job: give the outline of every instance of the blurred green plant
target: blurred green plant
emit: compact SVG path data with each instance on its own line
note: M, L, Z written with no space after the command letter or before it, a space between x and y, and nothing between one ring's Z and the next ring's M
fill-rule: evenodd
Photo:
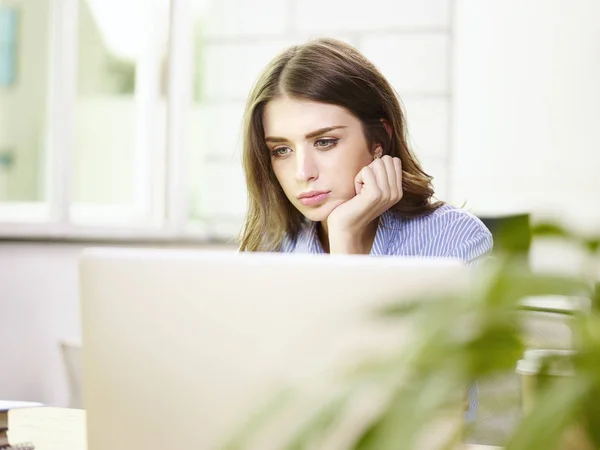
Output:
M510 239L510 230L503 230L501 243L488 262L477 270L476 283L470 295L456 295L389 303L386 307L375 312L374 320L400 323L410 317L417 334L418 347L409 352L404 348L384 359L367 362L338 381L338 389L307 416L282 450L320 449L326 438L355 399L371 388L384 394L380 408L353 436L346 448L354 450L387 450L412 449L423 430L474 380L514 371L524 352L525 325L522 319L522 300L528 297L558 295L589 299L592 307L586 313L573 315L571 322L573 333L578 337L573 359L574 375L560 380L560 385L550 377L539 389L534 406L515 426L505 444L507 450L558 449L600 449L600 297L597 280L589 275L599 276L597 272L586 270L576 275L534 273L529 269L524 245L511 245L510 241L524 242L520 235ZM585 237L552 223L544 223L530 227L533 239L550 238L578 246L587 255L588 265L598 267L600 241L598 237ZM225 447L229 450L244 449L245 441L272 420L292 394L286 392L272 401ZM579 424L589 442L567 445L561 438L574 423ZM445 448L456 448L456 436L449 436ZM548 375L542 366L540 376ZM468 427L460 433L469 434Z

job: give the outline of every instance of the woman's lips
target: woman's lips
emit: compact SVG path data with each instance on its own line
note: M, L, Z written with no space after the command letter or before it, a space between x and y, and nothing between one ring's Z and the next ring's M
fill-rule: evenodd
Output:
M300 202L305 206L316 206L320 204L325 201L328 196L329 196L330 192L310 192L301 194L298 198Z

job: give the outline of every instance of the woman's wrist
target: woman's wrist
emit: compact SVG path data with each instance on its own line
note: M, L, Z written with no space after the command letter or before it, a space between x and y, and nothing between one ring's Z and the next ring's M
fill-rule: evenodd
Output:
M329 254L369 254L372 246L372 239L368 239L366 230L357 231L343 230L336 230L329 228Z

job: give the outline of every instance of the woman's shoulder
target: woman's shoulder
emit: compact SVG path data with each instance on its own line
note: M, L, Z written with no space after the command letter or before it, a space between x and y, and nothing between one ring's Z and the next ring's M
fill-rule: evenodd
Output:
M401 234L404 238L404 245L418 254L429 256L450 256L469 261L490 252L493 246L493 237L483 222L470 211L447 204L443 204L430 213L409 219L401 219L397 223L401 230Z
M444 204L430 214L429 218L432 222L443 223L450 225L455 224L459 224L463 226L471 228L475 231L478 231L487 234L489 231L483 222L478 217L468 210L448 204Z
M470 211L444 203L433 211L414 218L402 220L401 227L411 227L424 228L432 227L439 230L449 227L459 227L462 229L469 229L474 232L489 234L489 231L482 221Z
M464 209L445 204L433 213L431 218L432 222L432 226L435 230L439 230L434 240L439 248L445 248L446 256L450 256L459 258L469 262L479 259L485 255L489 254L493 247L493 241L492 234L481 220L469 211Z

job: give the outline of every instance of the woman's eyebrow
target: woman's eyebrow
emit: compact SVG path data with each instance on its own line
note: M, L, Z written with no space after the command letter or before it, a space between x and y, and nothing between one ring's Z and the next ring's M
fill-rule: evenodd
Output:
M346 126L329 126L331 127L327 127L316 130L305 135L305 138L308 139L321 135L333 130L342 128L346 128Z
M305 138L308 139L321 135L333 130L343 128L348 128L345 126L338 125L340 126L335 126L325 127L311 132L305 135ZM283 137L273 136L268 136L264 139L268 142L279 143L288 141L289 140Z

